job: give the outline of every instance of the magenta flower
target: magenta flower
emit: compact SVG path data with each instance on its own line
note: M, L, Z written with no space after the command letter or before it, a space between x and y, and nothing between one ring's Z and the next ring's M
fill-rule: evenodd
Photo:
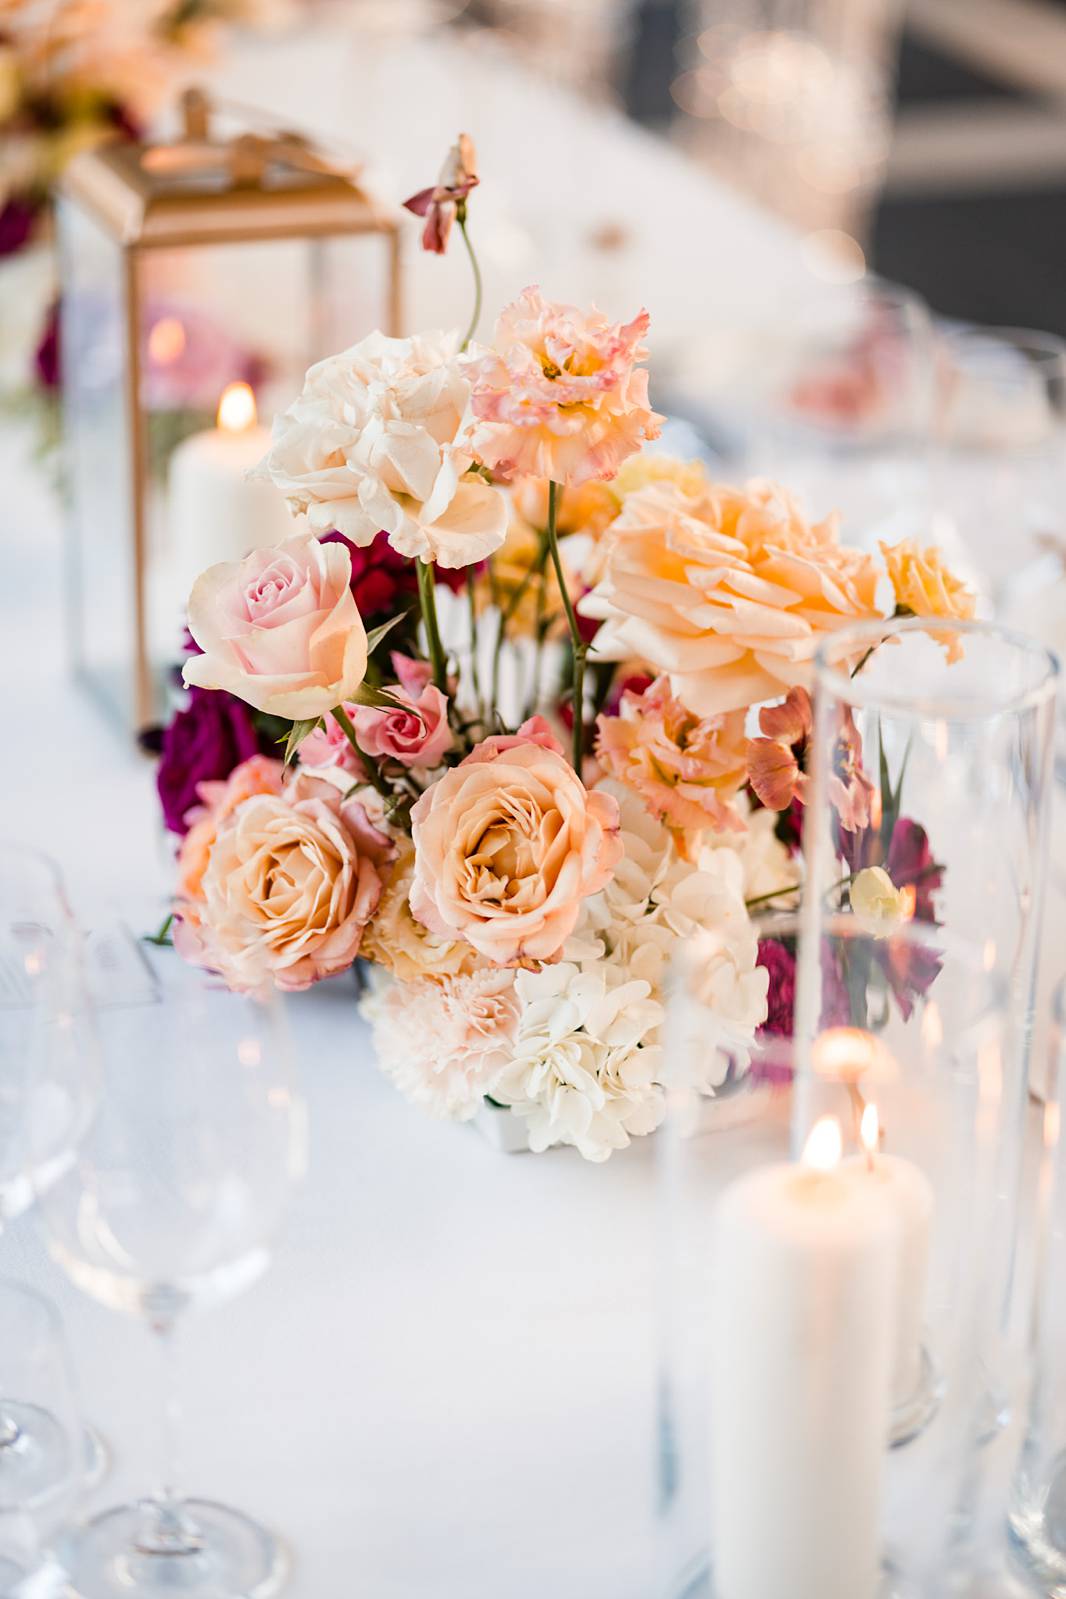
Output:
M426 218L422 236L422 246L427 252L445 254L458 209L479 181L476 169L476 151L469 135L460 134L456 143L449 151L435 185L419 191L402 203L413 214Z

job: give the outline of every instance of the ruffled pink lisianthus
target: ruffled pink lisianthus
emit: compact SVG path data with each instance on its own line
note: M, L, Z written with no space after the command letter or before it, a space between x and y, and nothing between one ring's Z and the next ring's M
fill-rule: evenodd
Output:
M598 311L545 302L538 288L530 287L503 311L496 325L494 349L471 362L471 404L476 420L468 439L477 458L502 479L531 476L571 485L613 477L624 460L659 433L662 418L649 408L647 373L635 364L647 355L641 342L650 322L644 310L627 324L612 324Z

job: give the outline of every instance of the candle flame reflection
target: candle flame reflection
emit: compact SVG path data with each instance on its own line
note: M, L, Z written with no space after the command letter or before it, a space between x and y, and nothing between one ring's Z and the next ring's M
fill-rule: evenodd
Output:
M815 1124L807 1140L802 1156L803 1164L816 1170L824 1172L832 1171L839 1163L842 1155L842 1136L839 1122L834 1117L823 1117Z
M147 343L149 357L157 366L170 366L179 361L185 350L187 342L186 330L180 319L174 316L164 316L154 323L149 331Z
M257 420L257 409L253 390L246 382L238 381L227 385L220 398L217 414L217 424L220 429L231 432L241 432L253 427Z

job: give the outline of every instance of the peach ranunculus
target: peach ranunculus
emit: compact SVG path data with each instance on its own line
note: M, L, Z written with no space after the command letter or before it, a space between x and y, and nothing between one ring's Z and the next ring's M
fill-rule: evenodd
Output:
M965 584L945 567L935 546L920 550L913 540L905 540L893 546L880 542L881 552L894 590L897 608L920 617L941 617L967 620L975 616L976 596ZM933 636L943 645L949 662L961 660L963 648L957 633L939 629Z
M880 614L876 601L879 571L872 557L838 544L835 519L808 525L786 491L758 481L740 489L711 484L703 494L688 495L673 482L660 482L631 494L600 545L603 577L577 607L582 614L603 621L593 646L600 659L641 659L669 675L674 693L698 716L713 716L772 698L809 677L812 659L822 634Z
M387 835L371 826L359 801L345 801L335 784L300 775L279 795L259 795L243 801L217 835L202 880L199 963L219 972L233 989L252 989L271 979L280 989L301 989L349 967L358 953L364 930L381 897L381 868L395 851Z
M240 561L210 566L195 582L188 604L188 627L203 654L188 656L183 669L184 682L210 689L225 689L261 711L292 720L315 718L355 696L366 674L367 636L350 588L351 558L343 542L324 543L307 534L286 539L276 546L255 550Z
M684 859L692 859L692 850L704 828L744 830L744 822L732 802L746 778L745 712L740 710L708 718L698 718L670 693L668 680L661 676L639 695L628 691L622 694L619 716L600 716L596 755L605 771L637 793L651 814L667 825Z
M382 529L397 553L448 568L461 568L482 560L503 542L509 512L504 492L467 472L473 457L460 436L469 420L470 377L457 355L457 335L436 333L398 340L376 332L342 354L318 363L308 371L301 396L275 421L272 446L257 472L273 481L296 511L306 511L312 528L320 532L335 529L359 545L369 545Z
M439 936L412 915L409 900L414 874L415 851L408 839L400 842L398 857L389 870L379 905L366 931L360 952L364 958L382 967L404 982L420 979L440 980L470 972L479 964L479 955L465 939Z
M487 738L461 763L423 793L411 813L416 859L410 901L413 914L440 936L464 939L497 966L556 960L578 917L583 899L605 887L622 855L617 801L605 793L587 791L541 719L535 718L523 735Z
M650 320L643 310L628 324L611 324L601 312L545 302L538 288L530 287L502 312L496 324L494 349L470 363L472 409L476 420L467 437L476 458L502 478L532 476L571 486L614 476L623 461L642 447L644 440L657 437L662 419L649 407L647 372L636 365L646 354L641 342Z

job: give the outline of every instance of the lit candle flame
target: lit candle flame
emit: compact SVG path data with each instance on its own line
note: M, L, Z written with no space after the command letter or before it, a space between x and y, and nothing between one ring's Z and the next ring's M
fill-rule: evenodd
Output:
M900 920L904 923L914 918L916 907L916 887L912 885L905 885L899 889L899 898Z
M255 425L257 418L256 402L253 390L246 382L238 381L227 385L220 398L217 414L217 424L220 429L230 432L246 431Z
M161 318L152 325L148 337L148 353L151 360L158 366L170 366L179 361L185 350L187 342L186 331L180 319L174 316L167 316Z
M842 1136L839 1122L834 1117L824 1117L815 1124L807 1140L803 1153L803 1164L821 1172L830 1172L839 1164L842 1153Z
M860 1139L866 1154L868 1163L872 1169L874 1156L879 1148L880 1136L880 1124L877 1109L873 1103L868 1103L863 1112L860 1123Z

